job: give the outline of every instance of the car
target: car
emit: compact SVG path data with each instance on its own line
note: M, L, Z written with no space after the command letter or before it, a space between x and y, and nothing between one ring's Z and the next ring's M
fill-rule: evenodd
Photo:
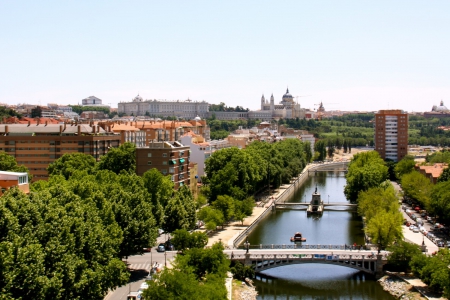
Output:
M417 229L418 231L418 228L414 225L410 225L409 229L415 232L414 230Z
M441 227L440 223L435 223L433 227L433 229L439 229Z
M412 228L413 232L418 233L419 232L419 228L415 226L414 226L413 230Z
M165 252L165 246L162 242L161 244L159 244L157 248L157 252Z
M444 241L442 240L437 240L436 243L437 246L440 247L444 247L445 245Z

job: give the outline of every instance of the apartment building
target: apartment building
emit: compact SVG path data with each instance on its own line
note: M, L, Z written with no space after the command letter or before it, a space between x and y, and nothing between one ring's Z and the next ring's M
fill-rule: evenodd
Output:
M408 147L408 114L401 110L381 110L375 114L375 120L374 124L375 128L374 138L375 144L375 149L383 159L389 159L397 162L407 155Z
M29 193L29 189L28 174L25 172L18 172L0 171L0 196L2 196L5 192L6 191L12 188L16 187L23 192L28 194Z
M4 151L15 158L18 164L25 165L33 176L33 181L48 179L47 166L66 153L80 152L91 155L98 160L112 148L119 147L121 138L120 134L105 130L97 125L93 124L79 124L75 123L69 124L49 124L49 122L32 124L30 121L26 124L0 124L0 151Z
M171 142L166 141L162 142L156 142L150 143L148 147L136 148L136 171L137 175L142 176L147 171L153 168L155 168L164 175L171 175L171 178L174 183L174 189L178 190L181 186L186 185L190 186L190 173L189 169L190 151L190 147L182 144L176 141Z

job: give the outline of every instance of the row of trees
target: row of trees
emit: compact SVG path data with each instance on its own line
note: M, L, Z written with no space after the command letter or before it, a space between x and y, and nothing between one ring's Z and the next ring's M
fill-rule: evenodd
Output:
M282 184L290 182L291 178L298 175L309 161L311 161L312 155L309 143L303 143L296 139L288 139L283 141L270 144L268 143L256 141L251 144L245 149L229 148L214 152L206 162L205 171L208 176L203 180L207 187L204 191L209 197L210 201L215 201L219 195L227 195L239 200L243 200L262 190L270 184L276 188Z
M132 145L126 144L104 156L98 164L91 156L78 153L68 154L51 164L48 169L50 176L49 181L39 181L31 185L31 192L28 196L15 189L8 191L0 200L0 284L2 296L18 299L25 297L32 299L102 299L107 290L126 283L129 275L121 258L138 253L155 244L158 227L170 232L180 228L194 229L196 221L196 204L188 188L183 187L174 193L170 178L153 169L147 172L141 177L134 173L134 149ZM2 159L2 170L15 170L17 164L9 163L9 159ZM4 153L0 153L0 157L8 156Z

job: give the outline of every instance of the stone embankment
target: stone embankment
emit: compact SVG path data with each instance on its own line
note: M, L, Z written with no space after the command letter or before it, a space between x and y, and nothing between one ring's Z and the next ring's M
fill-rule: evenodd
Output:
M256 300L258 294L255 288L252 284L250 279L250 283L241 282L241 284L237 284L240 282L236 280L236 284L233 288L233 300Z
M387 274L378 280L384 290L388 292L396 298L399 299L412 299L445 300L445 299L429 290L428 286L419 279L413 276L407 275L403 273L395 273L387 272Z
M419 293L414 291L412 285L411 285L394 275L387 275L382 277L382 278L378 280L384 290L388 292L397 299L427 299L422 297Z

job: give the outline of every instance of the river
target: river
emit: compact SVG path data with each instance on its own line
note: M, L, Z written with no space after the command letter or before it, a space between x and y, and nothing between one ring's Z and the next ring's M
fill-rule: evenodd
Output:
M384 291L373 277L351 268L322 264L296 264L298 265L284 266L267 270L257 275L254 282L259 295L258 299L270 300L275 299L348 299L357 300L394 299L391 295ZM341 245L364 244L364 238L361 219L357 216L356 212L341 210L325 210L322 217L307 217L304 210L279 210L266 217L248 237L250 245L267 244L290 244L289 238L297 231L301 232L307 240L304 244L322 244ZM316 186L324 202L339 202L348 203L343 193L346 180L342 173L326 172L319 172L315 175L312 175L296 192L290 202L309 202Z

